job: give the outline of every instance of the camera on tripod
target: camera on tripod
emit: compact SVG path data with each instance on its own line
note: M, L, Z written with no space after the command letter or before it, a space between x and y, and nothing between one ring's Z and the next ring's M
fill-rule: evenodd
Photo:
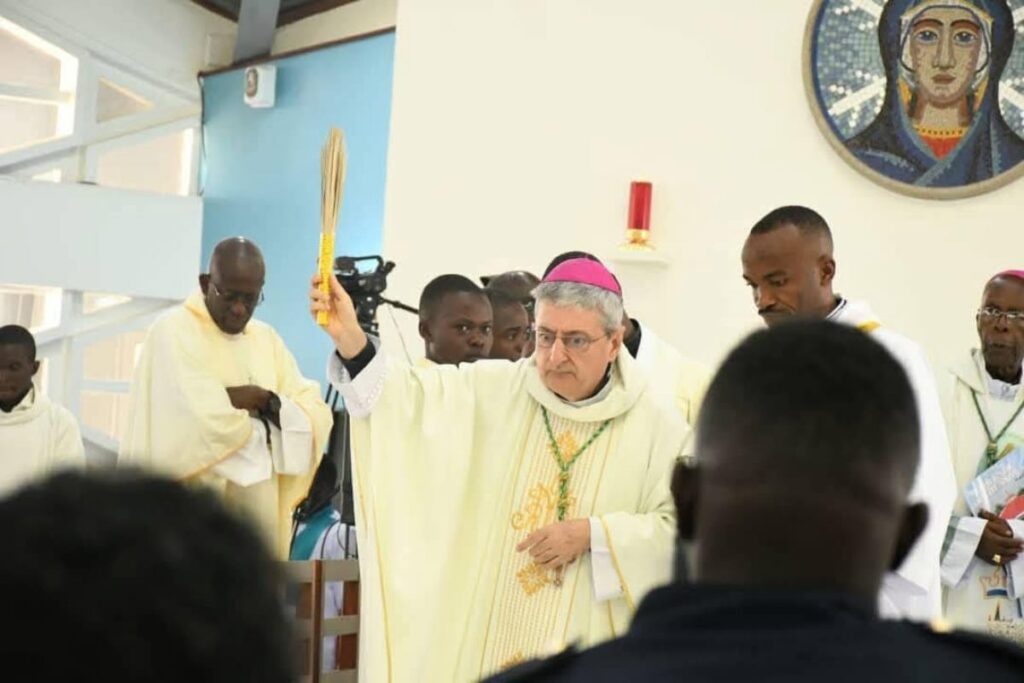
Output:
M380 255L355 257L347 256L336 257L334 264L334 271L339 283L352 300L360 327L367 334L378 336L377 310L382 303L418 315L418 309L381 296L387 287L387 276L395 267L395 263L383 260ZM338 504L342 522L354 526L354 509L353 505L351 455L349 435L350 425L349 414L343 407L339 409L338 402L339 394L329 385L324 401L332 408L334 420L325 456L334 462L340 475L341 500ZM302 510L296 512L300 515L308 514L311 502Z
M387 276L397 265L391 261L384 261L380 255L355 257L341 256L335 259L335 274L342 287L349 295L353 302L360 327L368 334L378 335L377 310L381 303L386 303L396 308L418 314L418 310L400 302L387 299L382 296L387 286ZM361 269L359 264L374 263L372 269Z

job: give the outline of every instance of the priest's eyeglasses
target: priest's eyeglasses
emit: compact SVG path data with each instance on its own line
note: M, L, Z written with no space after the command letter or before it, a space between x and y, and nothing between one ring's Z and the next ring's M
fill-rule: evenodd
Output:
M586 351L594 342L609 336L608 334L601 335L600 337L592 338L584 334L578 333L574 333L560 336L553 332L542 328L536 330L535 335L537 348L550 349L554 344L557 339L561 339L564 346L568 351L581 353Z
M247 294L220 289L211 279L209 285L217 296L229 304L241 303L247 308L254 308L265 301L265 297L262 289L258 292L254 294Z
M1015 324L1019 324L1024 323L1024 311L1005 311L990 307L982 308L977 311L977 316L981 321L988 322L994 322L1001 318L1005 318L1008 323Z

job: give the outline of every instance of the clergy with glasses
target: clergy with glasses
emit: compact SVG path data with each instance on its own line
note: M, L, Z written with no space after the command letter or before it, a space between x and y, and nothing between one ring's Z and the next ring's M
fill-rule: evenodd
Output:
M1024 619L1021 614L1024 585L1015 586L1011 576L1024 576L1024 560L1022 556L1024 524L1003 518L1017 516L1004 500L989 500L989 509L970 510L964 495L965 488L980 475L1003 462L1016 449L1024 447L1024 398L1021 388L1021 370L1024 357L1024 270L1008 270L993 276L986 284L976 318L980 347L969 352L952 369L954 381L953 398L948 417L952 454L959 493L949 527L942 565L942 576L946 589L946 617L958 627L994 633L1024 642Z
M254 243L240 237L224 240L213 249L209 272L199 276L199 288L180 306L163 315L148 331L133 378L127 427L120 447L119 464L145 467L174 478L213 486L230 506L240 510L262 530L266 541L279 559L287 558L294 506L306 495L332 424L331 412L321 397L318 383L301 376L295 360L276 331L251 317L263 297L265 269L262 253Z
M326 329L335 346L327 370L352 415L352 440L362 571L360 671L367 681L470 681L573 643L589 646L625 631L642 596L671 577L674 511L668 486L672 466L689 433L676 412L647 391L648 378L623 350L622 295L616 279L598 262L576 258L555 268L536 290L537 351L528 362L492 362L423 368L389 360L359 328L351 300L335 280L330 295L319 292L319 276L313 278L311 313L329 312Z

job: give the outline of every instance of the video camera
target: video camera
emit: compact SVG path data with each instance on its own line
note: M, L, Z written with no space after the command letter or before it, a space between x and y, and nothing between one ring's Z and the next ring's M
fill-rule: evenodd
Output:
M381 296L387 287L387 276L396 267L394 262L383 260L380 255L355 257L347 256L336 257L334 264L334 273L342 287L352 299L360 327L367 334L378 335L377 308L383 303L416 314L417 309ZM348 412L338 408L338 393L329 385L325 399L335 415L326 456L334 461L340 474L341 499L339 506L342 522L354 526L354 512L351 473L351 458L349 432L350 424ZM306 505L296 511L296 522L309 515L319 503L311 502L308 497ZM372 269L360 269L359 265L373 263ZM336 488L331 494L331 499L336 494Z
M397 265L393 262L383 260L380 255L355 257L345 256L336 257L334 265L335 274L340 284L352 299L360 327L368 334L378 335L377 310L381 303L386 303L396 308L417 314L419 310L396 301L387 299L382 296L387 286L387 276ZM372 270L360 269L358 264L371 262L375 264Z

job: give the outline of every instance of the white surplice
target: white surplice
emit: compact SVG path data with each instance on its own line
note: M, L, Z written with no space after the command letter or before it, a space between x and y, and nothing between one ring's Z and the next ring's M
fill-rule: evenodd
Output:
M902 366L907 374L914 392L920 420L920 460L909 501L913 503L925 502L928 506L929 516L926 528L906 559L895 573L890 573L884 580L879 602L880 613L887 618L901 618L919 621L930 621L941 616L942 598L940 575L940 556L948 520L957 494L944 418L933 372L921 345L884 326L866 303L843 300L828 318L832 321L862 329L888 350Z

